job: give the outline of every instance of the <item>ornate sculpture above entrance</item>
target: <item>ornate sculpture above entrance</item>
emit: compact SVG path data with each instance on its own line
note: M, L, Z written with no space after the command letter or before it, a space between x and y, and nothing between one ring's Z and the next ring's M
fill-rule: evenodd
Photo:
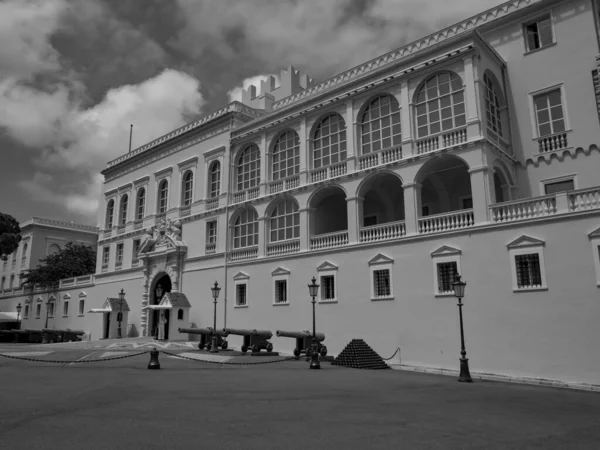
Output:
M141 254L159 250L172 248L185 247L182 237L181 222L178 220L172 220L169 218L164 218L156 226L152 226L147 229L145 238L140 247L139 253Z

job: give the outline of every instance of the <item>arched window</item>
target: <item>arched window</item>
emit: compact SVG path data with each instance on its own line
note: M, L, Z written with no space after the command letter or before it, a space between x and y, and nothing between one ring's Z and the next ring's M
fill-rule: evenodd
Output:
M419 138L450 130L465 125L466 121L463 86L463 82L455 73L449 72L444 72L433 76L426 81L418 92L416 100L416 109L417 131Z
M292 198L288 198L279 202L274 209L270 218L270 242L276 242L286 240L299 238L300 232L300 224L299 209L297 204Z
M187 206L192 203L193 185L193 172L190 170L185 173L183 180L182 193L182 206Z
M158 194L158 214L166 213L168 204L168 180L162 180L159 185Z
M184 313L183 309L178 309L177 318L179 320L183 320L184 318Z
M500 109L501 107L499 97L494 83L490 76L486 73L484 73L483 80L484 80L487 124L488 129L495 133L501 138L503 133L502 128L501 113Z
M125 225L127 221L128 198L128 197L127 193L121 197L120 205L119 222L120 225Z
M260 151L256 145L252 144L242 151L237 161L237 190L240 191L254 187L259 185L260 181Z
M106 213L106 229L108 229L112 228L113 224L114 212L114 201L112 198L108 203Z
M400 109L398 101L392 96L387 94L378 97L372 100L365 109L361 120L362 154L366 154L401 144L401 128Z
M298 174L299 170L299 159L300 155L299 146L300 143L298 134L294 131L290 130L279 136L273 147L272 166L272 180L278 180Z
M22 255L22 259L26 259L27 257L28 244L29 243L25 242L23 248Z
M140 188L138 191L137 195L136 210L136 220L143 220L145 213L145 188Z
M48 255L59 253L60 253L61 249L59 245L57 244L51 244L48 248Z
M209 198L214 198L220 195L220 161L216 161L212 163L210 168L209 185Z
M313 168L316 169L340 162L345 160L347 156L346 137L346 128L344 120L339 114L334 113L323 118L316 128L313 137Z
M258 217L256 211L253 209L247 209L240 213L234 224L233 243L233 247L236 249L258 245Z

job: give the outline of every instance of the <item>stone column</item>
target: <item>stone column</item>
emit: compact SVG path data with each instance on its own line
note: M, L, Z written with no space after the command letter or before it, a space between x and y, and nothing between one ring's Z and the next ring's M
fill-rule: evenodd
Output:
M405 228L407 236L418 234L418 218L420 217L421 193L421 184L415 182L404 184L403 186L405 217Z
M403 153L403 157L413 154L412 141L412 126L410 116L410 112L413 107L413 105L409 96L408 82L405 80L400 83L400 96L401 118L402 143Z
M261 155L260 164L260 195L262 196L266 195L269 176L268 173L268 165L269 155L267 137L266 132L261 136L260 151L260 157Z
M357 196L353 197L346 198L347 204L348 239L349 244L355 244L359 242L360 225L359 214L359 204L362 205L362 197Z
M266 254L266 249L268 241L268 237L266 234L266 227L265 223L267 219L264 217L259 217L258 220L258 258L263 258Z
M473 201L474 220L476 225L486 224L489 220L489 207L490 203L489 182L489 172L487 166L481 166L469 170L471 181L471 193Z
M299 171L300 181L300 185L306 185L308 182L308 175L310 167L309 151L310 145L310 141L307 135L307 125L306 116L303 116L300 124L299 143L300 163Z
M142 258L141 263L143 266L143 276L142 287L143 289L141 307L143 308L149 304L149 287L150 283L149 276L149 262L147 258ZM148 336L148 328L149 310L142 310L140 317L140 332L141 336Z
M480 111L479 78L477 65L475 63L473 54L464 58L464 65L465 77L464 81L465 89L464 93L466 110L466 121L468 126L467 137L468 139L472 137L481 135L479 127L480 121Z
M357 148L356 129L357 128L354 119L354 113L353 102L351 98L346 104L346 128L347 128L346 132L347 150L348 166L347 168L348 172L353 172L358 165L357 160L357 155L359 155L359 152Z
M299 210L300 230L300 250L301 252L309 250L310 238L310 221L311 215L315 208L309 208L307 207Z

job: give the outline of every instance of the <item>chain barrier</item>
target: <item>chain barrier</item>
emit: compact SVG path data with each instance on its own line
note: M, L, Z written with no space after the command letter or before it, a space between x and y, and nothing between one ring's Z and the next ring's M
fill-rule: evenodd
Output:
M197 359L184 356L173 353L167 351L161 350L161 353L171 356L183 359L191 360L197 362L213 364L228 365L255 365L270 364L288 361L295 360L295 357L291 357L272 361L248 362L240 362L214 361Z
M150 351L145 351L138 353L129 355L125 355L116 357L105 358L93 360L66 360L62 361L54 360L47 360L30 358L7 355L0 353L0 357L19 360L34 362L54 363L61 364L84 363L98 362L105 361L110 361L134 357L150 353Z
M388 361L395 357L398 352L400 351L400 347L397 348L397 349L391 357L383 359L382 357L383 361Z

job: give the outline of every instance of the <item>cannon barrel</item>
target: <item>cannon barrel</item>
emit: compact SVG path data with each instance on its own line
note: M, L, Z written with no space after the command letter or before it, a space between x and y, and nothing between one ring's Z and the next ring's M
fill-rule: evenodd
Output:
M277 330L275 334L279 337L302 338L312 337L312 333L306 330L304 331L297 331L299 332ZM316 333L316 337L319 342L325 341L325 335L322 333Z
M179 328L178 331L179 333L199 335L211 335L213 334L213 330L210 326L206 328ZM228 334L221 330L217 330L214 334L218 336L228 337Z
M69 333L79 335L85 334L83 330L58 329L49 329L43 328L45 329L40 330L45 333L58 333L56 334Z
M255 330L257 329L253 330L253 335L256 336L264 337L266 339L271 339L273 335L273 333L269 330Z
M255 330L245 329L240 329L224 328L222 332L227 333L233 335L247 336L251 336L254 334Z

